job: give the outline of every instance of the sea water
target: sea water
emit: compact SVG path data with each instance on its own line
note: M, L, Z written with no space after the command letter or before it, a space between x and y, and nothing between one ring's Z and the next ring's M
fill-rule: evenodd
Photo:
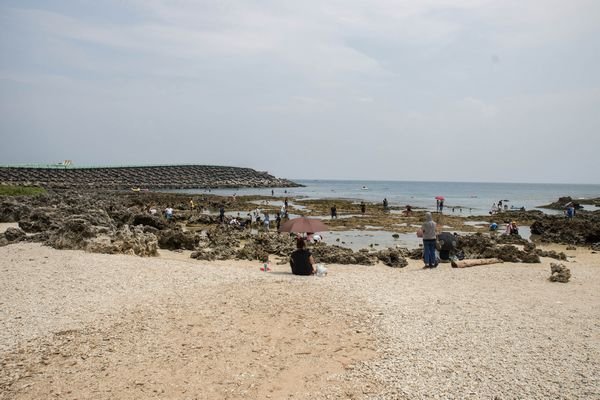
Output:
M301 180L294 180L305 187L289 188L273 188L276 197L302 197L308 199L349 199L357 202L364 201L368 203L381 203L386 197L390 206L404 207L408 205L435 211L437 196L444 196L444 212L451 214L454 207L454 214L467 215L487 215L493 204L501 200L511 209L524 207L528 210L556 201L559 197L570 196L575 199L600 197L600 185L588 184L493 183L453 182L372 181L364 180ZM241 195L258 195L271 196L271 188L242 188L238 189L212 189L210 193L220 195L230 196L234 194ZM206 189L187 189L178 191L192 194L209 193ZM594 206L583 206L587 209L594 210ZM552 211L544 208L543 212L552 213Z
M258 195L270 197L273 189L276 199L271 200L270 204L280 205L284 196L308 199L348 199L357 202L380 203L386 197L391 206L403 207L407 204L420 208L435 210L435 196L445 196L445 213L452 214L452 207L456 208L453 213L465 215L488 215L492 204L501 200L510 207L533 209L555 201L562 196L570 196L575 199L600 197L600 185L554 184L427 182L376 181L307 180L295 180L306 186L297 188L273 188L212 189L210 193L227 196L238 195ZM363 248L379 249L396 246L414 248L421 244L421 240L413 233L399 233L398 237L392 237L392 231L384 231L371 226L371 230L357 230L324 232L324 240L330 244L336 244L356 250ZM204 189L193 190L187 189L178 191L193 194L209 193ZM528 227L520 226L521 237L528 238L530 234ZM487 231L487 223L483 220L477 222L481 224L483 231ZM228 211L227 215L235 216L239 211ZM547 213L560 212L546 209L542 210ZM591 206L585 207L589 209L595 209ZM329 219L329 215L321 218ZM247 213L241 212L242 217Z

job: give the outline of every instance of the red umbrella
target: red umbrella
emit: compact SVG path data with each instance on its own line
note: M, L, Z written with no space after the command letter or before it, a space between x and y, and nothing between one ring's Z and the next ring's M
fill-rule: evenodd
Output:
M442 196L436 196L435 199L438 200L444 200L446 199Z
M287 221L281 225L279 231L282 232L308 233L312 233L325 231L329 230L327 226L320 220L316 219L312 219L305 217L299 217Z

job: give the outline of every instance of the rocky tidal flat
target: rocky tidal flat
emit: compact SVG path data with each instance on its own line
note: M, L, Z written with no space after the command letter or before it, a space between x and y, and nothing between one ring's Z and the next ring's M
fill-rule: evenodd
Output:
M0 222L16 222L19 227L11 227L0 235L0 246L21 241L38 242L59 249L77 249L98 253L156 256L159 249L193 251L192 258L208 260L245 259L263 260L271 256L286 257L294 248L293 237L275 232L274 220L270 231L265 231L262 224L245 230L228 223L234 218L245 219L247 214L258 207L272 216L279 211L278 203L282 200L268 197L224 197L208 195L190 195L148 192L53 191L45 195L14 197L5 196L0 202ZM581 212L571 221L556 215L546 215L539 211L519 212L491 216L490 220L518 220L521 225L529 224L533 240L527 240L517 235L490 234L487 230L487 221L478 221L474 226L468 218L438 214L435 218L444 231L458 231L458 250L463 252L467 258L481 258L494 257L506 261L536 263L544 255L564 260L564 255L547 253L537 248L536 243L559 243L597 249L600 242L600 212ZM332 232L357 231L369 232L372 227L381 232L389 231L390 242L401 233L412 235L423 219L423 211L415 211L407 215L389 212L374 204L369 204L365 215L355 214L357 205L350 201L335 201L340 218L331 219L326 216L333 201L293 199L289 212L325 219ZM334 242L325 241L312 247L318 262L330 263L371 265L380 261L392 266L402 266L405 258L420 259L421 249L395 245L384 248L376 242L356 251L344 246L344 241L339 238ZM168 205L175 209L173 220L168 222L161 213ZM222 225L219 220L218 210L221 205L229 211ZM157 210L155 215L148 213L151 208ZM190 206L189 200L194 201L194 210Z

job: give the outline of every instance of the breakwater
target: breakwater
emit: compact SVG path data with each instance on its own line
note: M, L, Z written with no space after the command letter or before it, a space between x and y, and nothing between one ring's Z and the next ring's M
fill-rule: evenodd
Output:
M268 173L248 168L221 166L193 165L163 165L159 166L90 167L77 167L69 166L61 167L41 166L37 167L29 166L0 166L0 183L5 184L32 185L60 189L80 188L97 189L128 189L132 188L151 189L223 188L248 187L288 187L301 186L289 180L277 178Z

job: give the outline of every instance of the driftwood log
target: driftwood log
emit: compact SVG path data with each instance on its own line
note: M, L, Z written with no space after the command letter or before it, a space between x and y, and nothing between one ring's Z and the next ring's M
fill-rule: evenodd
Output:
M499 259L495 258L487 258L485 259L474 259L468 260L452 261L452 263L451 264L453 268L464 268L482 265L485 265L498 263L502 263L503 261Z

